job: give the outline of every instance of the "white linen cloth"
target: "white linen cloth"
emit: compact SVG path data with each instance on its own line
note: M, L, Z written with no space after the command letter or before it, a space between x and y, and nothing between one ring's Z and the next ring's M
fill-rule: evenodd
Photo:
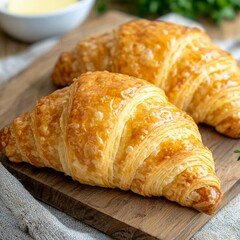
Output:
M110 238L94 229L89 227L82 223L46 205L35 200L15 177L14 177L5 169L0 162L0 235L0 239L3 240L35 239L40 240L90 240L99 239L108 240ZM61 219L59 222L58 218Z
M61 212L33 198L24 188L18 180L14 177L0 164L0 239L5 240L17 240L21 239L28 240L32 239L47 240L62 240L87 239L85 240L99 239L106 240L111 238L104 234ZM211 219L205 226L192 237L192 240L236 240L240 239L240 193L232 201L214 216ZM7 81L30 65L35 60L55 44L58 39L50 39L39 43L33 44L30 48L19 54L2 59L0 59L0 83ZM159 18L162 20L173 22L180 24L202 28L202 26L193 21L182 17L176 14L170 14ZM230 51L236 59L240 54L240 42L234 40L230 42L215 42L224 49Z
M4 58L5 59L0 59L0 84L10 79L14 76L19 73L26 68L42 54L44 53L53 46L57 43L58 39L54 38L50 39L44 40L43 41L36 43L31 46L26 50L18 54Z

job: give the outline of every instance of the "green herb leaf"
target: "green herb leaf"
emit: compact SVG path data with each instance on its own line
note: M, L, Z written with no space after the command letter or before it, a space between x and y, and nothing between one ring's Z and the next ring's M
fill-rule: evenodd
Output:
M235 18L236 14L240 9L240 0L98 0L97 8L98 12L102 12L106 11L108 4L113 3L123 4L128 7L135 9L135 14L144 17L150 14L154 14L160 16L171 12L175 12L187 17L195 19L202 18L207 18L212 20L216 23L220 23L225 19L231 19Z
M236 153L240 154L240 153L240 150L235 150L234 153ZM240 161L240 155L239 156L237 160L238 161Z
M97 3L96 8L97 6L97 10L99 13L103 13L106 12L107 8L107 4L105 0L99 0Z

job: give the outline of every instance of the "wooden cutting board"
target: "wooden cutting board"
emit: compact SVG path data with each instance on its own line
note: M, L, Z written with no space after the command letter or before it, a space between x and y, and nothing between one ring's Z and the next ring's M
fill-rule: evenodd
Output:
M88 224L100 230L117 239L188 239L206 223L211 217L191 209L182 207L177 204L160 197L145 198L137 195L131 192L87 186L74 181L60 173L50 169L38 169L27 164L17 164L11 163L2 155L1 160L6 167L12 172L35 197ZM0 97L0 128L9 123L17 116L23 112L29 110L33 107L35 100L57 89L51 82L51 75L53 66L61 52L65 50L72 49L78 41L85 38L90 35L105 32L128 20L129 16L114 12L110 12L102 17L92 21L88 21L78 29L65 37L52 49L40 58L27 69L11 80L4 84L0 85L1 92ZM216 164L216 171L222 182L222 188L224 195L220 208L229 202L236 194L240 192L239 169L240 162L237 162L237 156L232 152L236 149L240 148L240 140L235 140L222 136L209 127L205 126L200 126L200 130L205 144L212 150Z

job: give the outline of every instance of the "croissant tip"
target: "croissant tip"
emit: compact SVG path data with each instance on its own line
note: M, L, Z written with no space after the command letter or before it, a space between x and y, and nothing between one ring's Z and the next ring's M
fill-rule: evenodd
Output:
M228 118L230 119L226 119L217 126L216 129L219 132L224 135L232 138L239 139L240 137L240 127L239 129L240 124L240 120L238 119Z
M64 87L70 85L69 80L68 81L69 77L72 81L71 73L73 70L71 64L72 60L73 62L73 57L71 53L69 52L64 52L60 55L59 60L56 64L55 63L54 70L51 75L51 78L54 84L59 87Z
M218 188L214 187L204 187L193 191L198 194L199 194L200 198L198 196L198 199L193 205L194 208L199 211L208 215L214 215L219 205L222 198L222 193Z

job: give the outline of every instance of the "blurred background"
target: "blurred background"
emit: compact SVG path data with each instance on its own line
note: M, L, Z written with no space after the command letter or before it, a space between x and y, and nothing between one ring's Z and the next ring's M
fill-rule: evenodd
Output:
M113 8L120 9L129 13L142 17L153 19L157 17L171 12L180 14L182 16L196 20L203 18L205 18L219 25L223 20L231 20L235 19L240 9L240 0L98 0L97 3L97 9L100 14L108 10Z
M76 28L81 29L82 23L96 19L112 11L116 11L127 14L152 20L161 17L165 20L166 15L171 14L193 20L201 25L212 39L219 42L219 45L227 50L235 52L236 47L240 52L240 0L78 0L0 0L0 59L13 55L29 47L32 43L55 36L61 36L66 34ZM44 12L38 13L48 7L53 10L45 16ZM9 3L15 4L15 12L10 12ZM58 10L60 6L56 5L62 5L62 9ZM31 12L26 14L26 9Z
M227 40L240 37L240 0L97 0L96 3L96 11L98 14L102 14L110 10L118 10L132 15L149 19L153 20L160 17L170 13L175 13L192 20L199 22L206 30L206 31L210 36L212 38L218 39L219 41L223 40Z

